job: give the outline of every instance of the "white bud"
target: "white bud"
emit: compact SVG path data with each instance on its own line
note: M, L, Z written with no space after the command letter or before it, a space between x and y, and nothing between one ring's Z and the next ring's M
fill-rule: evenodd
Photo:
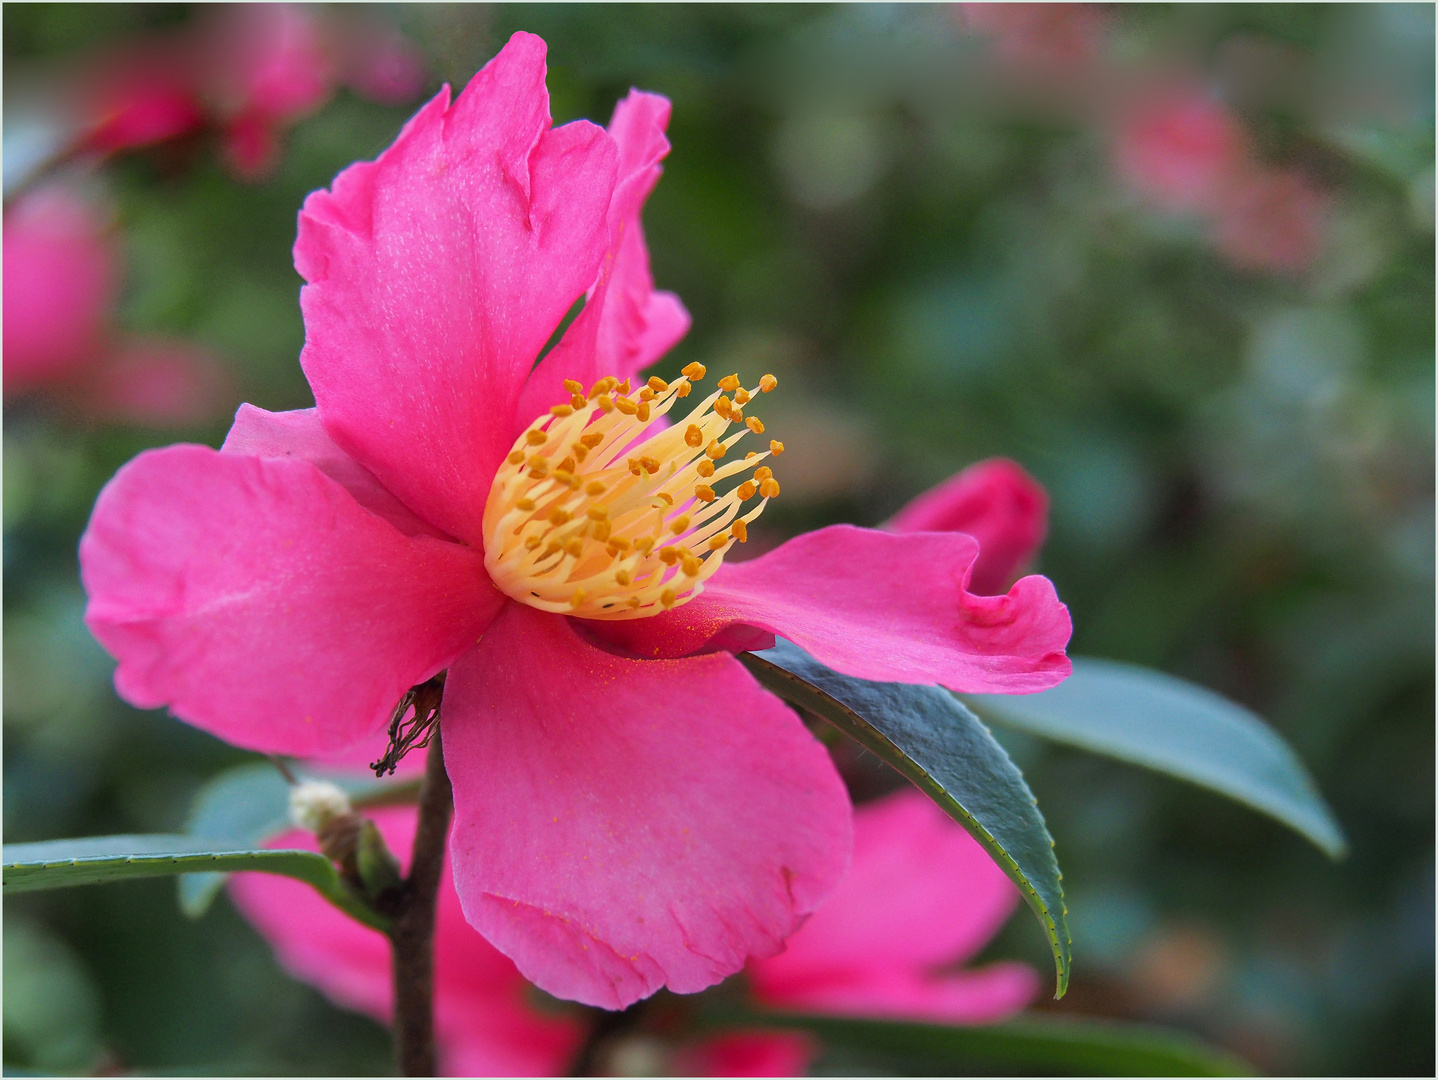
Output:
M350 812L351 806L348 798L344 791L333 783L324 781L306 780L291 788L289 803L289 818L294 825L315 834L334 818Z

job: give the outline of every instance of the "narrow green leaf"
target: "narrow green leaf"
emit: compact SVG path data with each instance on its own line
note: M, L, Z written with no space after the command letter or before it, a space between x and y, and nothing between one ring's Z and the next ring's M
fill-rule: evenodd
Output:
M251 870L282 874L306 882L351 916L375 929L387 930L387 921L353 894L343 882L330 860L312 851L255 849L230 845L225 842L183 835L120 835L3 846L3 890L10 893L202 871L234 872Z
M1051 838L1035 800L1020 772L980 720L946 691L937 687L862 681L832 671L789 642L781 640L772 649L739 657L762 684L784 699L829 721L898 770L969 831L1016 883L1046 932L1056 963L1056 998L1067 990L1070 964L1069 939L1060 873Z
M964 700L985 717L1009 727L1160 771L1221 793L1291 826L1336 860L1347 853L1342 831L1303 765L1286 743L1255 714L1203 687L1147 668L1105 660L1075 659L1072 677L1053 689L1033 695L963 695Z
M1150 1025L1108 1020L1030 1016L1004 1024L968 1027L784 1014L770 1014L749 1018L761 1024L810 1031L832 1047L852 1050L862 1057L882 1056L898 1075L1250 1076L1254 1071L1240 1060L1189 1035Z
M225 841L244 848L258 847L262 841L288 828L289 784L269 761L243 765L218 774L205 784L196 795L186 827L187 835ZM420 780L385 782L365 777L324 775L320 777L342 786L357 809L413 802L417 797ZM179 905L185 914L195 919L205 914L227 878L223 872L208 871L181 875L177 880Z

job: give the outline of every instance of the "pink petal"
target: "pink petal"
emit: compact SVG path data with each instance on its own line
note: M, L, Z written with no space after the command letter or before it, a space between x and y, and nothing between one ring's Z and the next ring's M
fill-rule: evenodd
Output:
M376 162L355 164L338 175L332 191L316 191L305 202L295 254L296 267L309 284L300 292L308 339L300 357L327 429L335 440L423 519L477 547L482 544L481 519L492 475L516 433L511 427L520 390L536 356L570 306L595 280L606 241L604 220L614 182L615 148L604 131L580 121L551 131L542 40L517 33L451 106L447 89L422 108Z
M669 662L638 661L607 654L584 642L567 619L510 603L474 650L450 669L444 701L445 755L454 787L456 823L451 842L458 888L469 922L550 994L608 1008L621 1008L665 986L679 993L698 992L740 969L748 957L774 954L844 872L851 840L848 797L827 754L792 712L760 688L738 662L722 654Z
M241 405L222 447L221 452L259 457L294 458L308 461L345 488L361 505L382 517L407 536L429 535L448 540L445 534L417 517L392 494L366 469L338 447L325 431L316 408L273 413L247 403Z
M618 178L607 216L609 245L605 266L585 308L532 375L519 404L516 420L522 428L551 405L567 400L562 381L573 378L587 387L604 376L632 377L674 345L689 330L689 313L672 293L655 293L641 221L642 206L663 172L659 164L671 147L664 133L672 110L667 98L634 90L616 106L609 130L619 149Z
M528 985L511 962L465 923L448 866L442 875L436 920L435 973L436 1036L444 1074L457 1076L560 1075L576 1051L582 1031L576 1020L541 1013L527 1004ZM303 883L271 874L245 873L232 876L229 889L237 907L274 948L282 965L295 977L313 985L338 1004L388 1023L392 1012L391 952L385 937L342 914ZM369 812L392 851L407 868L415 829L416 811L411 807L382 808ZM267 842L270 848L319 849L312 835L292 830Z
M307 462L221 454L204 446L180 445L146 452L124 466L101 492L80 549L82 577L89 596L86 624L119 663L114 682L122 698L143 709L169 705L176 716L231 742L260 751L308 755L341 749L383 729L397 700L411 686L445 668L477 639L502 603L475 550L425 537L406 537L358 504L343 488Z
M908 788L856 809L854 854L849 874L780 955L750 963L749 977L756 999L773 1008L851 1015L977 1023L997 1021L1027 1005L1039 990L1039 975L1023 964L996 964L977 971L934 976L934 969L963 962L981 950L1013 912L1020 900L1017 889L970 835L919 792Z
M594 633L641 656L683 656L707 648L764 648L765 642L735 628L750 627L791 640L826 665L851 676L870 680L942 685L961 692L1033 693L1060 683L1072 670L1064 651L1071 634L1070 616L1047 579L1036 575L1020 579L1003 597L976 596L965 588L980 548L972 537L958 533L891 533L839 525L804 534L751 561L724 564L696 599L656 617L596 625Z
M1228 109L1198 87L1183 86L1159 93L1122 120L1117 136L1115 159L1118 170L1134 189L1160 207L1171 212L1209 211L1216 207L1232 177L1247 166L1251 154L1244 128Z
M977 539L981 549L970 579L970 588L981 596L1002 593L1019 571L1034 556L1046 537L1048 500L1045 490L1018 463L1001 458L975 463L943 483L916 497L891 519L887 527L897 532L952 531L967 533Z
M700 1076L788 1077L805 1075L818 1050L813 1040L801 1033L784 1031L742 1031L717 1036L703 1041L681 1052L675 1061L674 1074Z
M47 383L62 383L100 350L116 288L116 263L105 235L103 217L95 207L63 187L51 186L25 196L3 216L3 357L5 392L12 393Z
M1256 169L1233 182L1218 210L1213 228L1218 248L1240 268L1297 273L1307 270L1320 253L1327 202L1298 172Z

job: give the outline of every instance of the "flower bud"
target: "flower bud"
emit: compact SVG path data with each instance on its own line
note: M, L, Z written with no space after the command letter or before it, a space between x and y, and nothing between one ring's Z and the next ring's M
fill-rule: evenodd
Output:
M296 785L291 789L289 803L289 818L294 825L312 833L317 833L334 818L350 813L351 807L346 793L332 782L307 780Z

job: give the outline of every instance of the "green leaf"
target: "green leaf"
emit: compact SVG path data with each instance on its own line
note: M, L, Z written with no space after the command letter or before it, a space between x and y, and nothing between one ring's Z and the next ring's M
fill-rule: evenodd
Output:
M1069 937L1059 868L1053 850L1053 843L1033 795L1016 766L980 720L950 694L938 687L864 681L835 673L786 640L779 640L772 649L739 657L762 684L785 700L825 719L897 769L972 834L1018 886L1046 932L1056 962L1056 998L1067 990L1070 966Z
M349 890L328 858L312 851L257 849L231 845L218 841L183 835L123 835L9 845L3 847L3 890L9 893L210 870L229 872L251 870L282 874L306 882L348 914L373 928L386 931L388 922Z
M1247 1064L1187 1034L1149 1025L1106 1020L1030 1016L1004 1024L969 1027L785 1014L769 1014L746 1018L762 1024L810 1031L832 1048L850 1051L861 1060L891 1066L895 1075L1253 1076L1253 1071Z
M196 795L186 828L187 835L226 841L245 848L257 847L266 839L288 829L289 784L271 762L263 761L244 765L220 773L205 784ZM357 809L416 801L420 781L412 780L388 783L365 777L324 775L320 777L342 786ZM204 915L227 878L223 872L184 873L177 881L180 910L194 919Z
M1146 668L1106 660L1075 659L1072 677L1053 689L1032 695L963 695L963 699L986 718L1009 727L1160 771L1224 794L1294 828L1335 859L1347 854L1343 833L1301 762L1285 742L1255 714L1201 686Z

